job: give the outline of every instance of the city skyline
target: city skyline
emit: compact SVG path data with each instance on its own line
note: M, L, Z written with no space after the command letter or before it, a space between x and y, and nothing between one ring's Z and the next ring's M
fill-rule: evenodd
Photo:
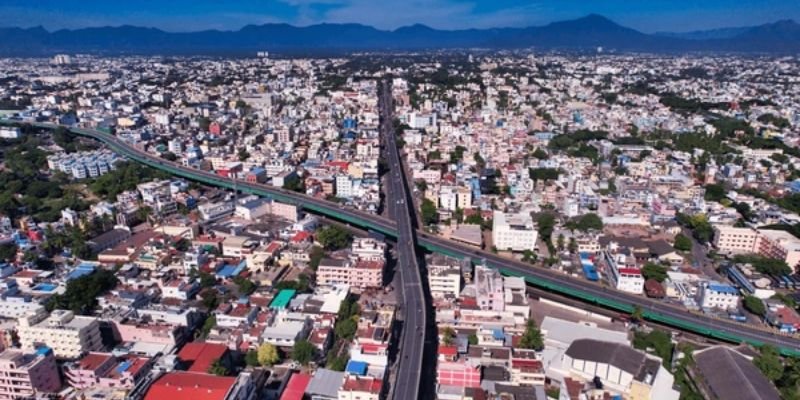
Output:
M210 29L223 30L237 30L244 26L271 23L285 23L302 26L324 23L359 23L388 31L417 23L440 29L454 29L538 26L561 20L577 18L590 14L600 14L626 26L648 33L665 31L679 32L759 25L784 19L800 19L800 9L789 0L744 1L733 4L717 0L701 2L687 1L655 1L633 4L616 0L588 3L574 0L528 2L516 0L486 1L420 0L408 1L394 0L379 3L361 0L294 0L240 1L235 4L181 0L159 3L149 2L145 4L111 3L90 0L78 5L46 0L31 4L25 1L9 0L0 5L0 12L7 16L5 26L31 27L40 25L49 30L128 25L151 27L173 32L184 32Z

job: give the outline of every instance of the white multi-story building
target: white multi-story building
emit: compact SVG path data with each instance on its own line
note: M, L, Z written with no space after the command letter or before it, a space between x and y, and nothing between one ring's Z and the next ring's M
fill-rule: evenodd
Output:
M497 249L501 250L522 251L536 249L537 234L532 218L529 214L507 214L496 210L493 215L493 227L492 234L494 245Z
M505 309L504 284L503 277L497 270L478 264L475 268L474 281L477 305L481 310L502 311Z
M360 237L358 238L354 238L351 247L351 255L355 260L376 261L385 262L386 244L373 238L366 237Z
M457 298L461 291L461 278L460 261L450 257L434 254L427 262L429 287L432 297L437 298Z
M604 254L606 262L609 267L609 273L608 275L613 286L618 290L636 294L642 294L644 291L644 282L645 282L640 269L634 268L626 267L618 262L617 255L606 252Z
M738 307L739 297L739 292L735 287L717 282L709 282L701 285L700 296L700 304L703 309L711 309L715 308L720 309L734 309Z
M348 199L353 197L353 183L351 178L347 175L336 175L336 196L341 198Z
M22 349L29 352L33 352L42 344L52 349L58 358L76 358L89 351L101 351L103 347L97 318L84 316L76 316L73 312L65 310L55 310L49 315L45 312L27 314L18 318L18 334Z

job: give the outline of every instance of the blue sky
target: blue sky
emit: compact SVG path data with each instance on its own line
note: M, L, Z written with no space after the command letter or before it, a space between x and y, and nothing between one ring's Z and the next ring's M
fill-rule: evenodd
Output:
M125 24L160 28L169 31L188 31L206 29L234 30L248 24L261 24L271 22L284 22L296 25L306 25L324 22L339 23L354 22L389 30L419 22L440 29L476 28L541 25L554 21L575 18L591 13L602 14L622 24L645 32L664 31L680 31L754 25L788 18L800 20L800 4L795 0L505 0L246 0L0 0L0 13L3 17L2 25L27 27L41 25L49 30Z

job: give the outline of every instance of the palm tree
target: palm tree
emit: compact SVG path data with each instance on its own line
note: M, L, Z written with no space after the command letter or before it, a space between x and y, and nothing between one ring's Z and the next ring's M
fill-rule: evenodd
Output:
M635 305L631 313L631 319L636 322L639 323L644 321L644 315L641 306L637 305Z

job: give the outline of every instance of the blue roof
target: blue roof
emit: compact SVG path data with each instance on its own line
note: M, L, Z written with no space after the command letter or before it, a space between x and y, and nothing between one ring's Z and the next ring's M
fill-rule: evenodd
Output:
M735 295L738 294L738 290L735 288L729 285L717 284L709 284L709 289L720 293L723 293Z
M130 361L124 361L119 365L117 366L116 371L118 373L123 373L130 368L130 367L133 363Z
M350 360L346 367L346 372L353 375L357 375L362 376L366 375L368 365L366 362L360 361Z
M43 346L36 349L35 354L38 356L45 356L52 352L52 349L46 346Z
M82 264L68 274L66 278L68 280L76 279L90 274L95 271L95 266L91 264Z
M505 339L505 335L502 329L494 329L492 333L493 334L493 338L497 340L503 340Z

